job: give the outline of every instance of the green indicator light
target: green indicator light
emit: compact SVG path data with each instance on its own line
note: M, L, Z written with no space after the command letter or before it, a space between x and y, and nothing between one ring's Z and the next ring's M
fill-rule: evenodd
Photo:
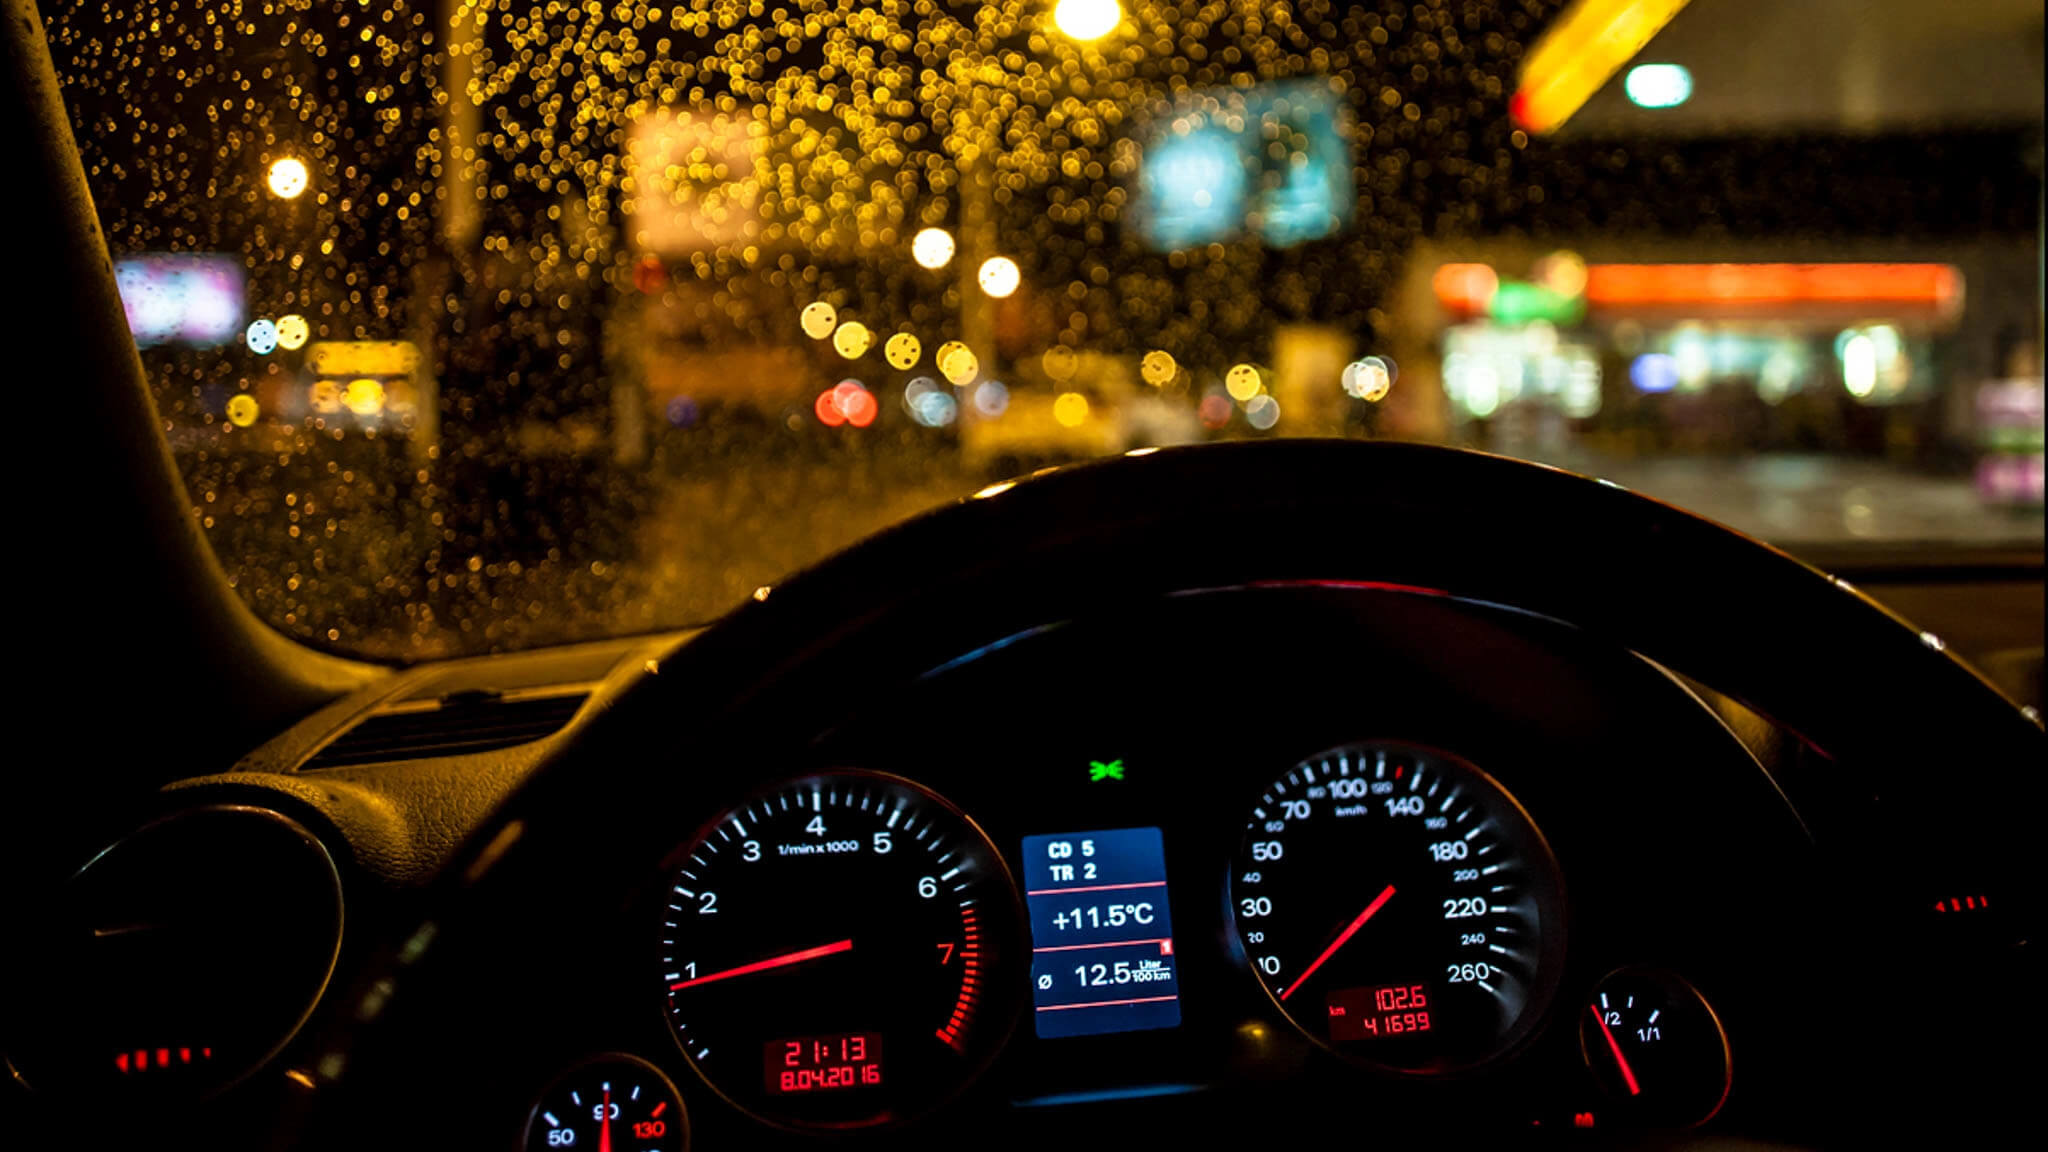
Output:
M1097 761L1090 761L1089 772L1091 782L1097 782L1107 779L1120 781L1124 779L1124 767L1122 761L1118 759L1106 763Z

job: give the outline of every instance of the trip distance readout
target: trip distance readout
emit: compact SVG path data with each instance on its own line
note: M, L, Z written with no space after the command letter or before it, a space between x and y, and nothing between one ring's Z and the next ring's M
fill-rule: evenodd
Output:
M770 1093L787 1094L874 1086L882 1084L882 1036L875 1033L843 1033L773 1041L764 1045L765 1085Z
M1337 1043L1428 1032L1431 1028L1428 990L1424 984L1343 988L1332 991L1327 998L1330 1040Z
M1027 837L1023 842L1026 901L1033 932L1033 991L1037 1034L1047 1038L1172 1027L1179 1023L1177 976L1167 895L1162 835L1156 827Z

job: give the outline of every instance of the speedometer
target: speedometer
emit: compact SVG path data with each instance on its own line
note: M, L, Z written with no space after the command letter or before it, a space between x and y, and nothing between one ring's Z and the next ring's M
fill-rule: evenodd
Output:
M1245 956L1283 1013L1309 1036L1357 1061L1402 1073L1437 1074L1466 1070L1501 1055L1530 1033L1556 989L1562 942L1561 885L1549 847L1520 805L1484 771L1453 755L1412 745L1373 741L1340 747L1303 761L1269 784L1250 814L1231 877L1231 904Z

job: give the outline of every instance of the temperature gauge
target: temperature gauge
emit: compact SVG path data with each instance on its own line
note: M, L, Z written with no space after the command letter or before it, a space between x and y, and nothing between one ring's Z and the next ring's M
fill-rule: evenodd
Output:
M1721 1109L1731 1085L1729 1050L1726 1036L1712 1008L1689 982L1665 970L1630 966L1607 976L1599 985L1579 1022L1582 1052L1598 1083L1616 1102L1620 1115L1637 1123L1680 1126L1701 1125Z
M688 1147L688 1127L681 1102L671 1081L650 1063L624 1054L610 1054L587 1061L559 1077L541 1096L527 1124L525 1146L531 1152L568 1149L588 1149L598 1152L681 1152Z

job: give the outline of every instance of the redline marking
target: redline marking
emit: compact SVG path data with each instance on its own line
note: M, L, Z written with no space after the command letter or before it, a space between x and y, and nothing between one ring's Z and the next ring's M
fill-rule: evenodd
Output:
M666 1105L665 1100L658 1104L650 1113L650 1118L659 1117L665 1111Z
M1026 896L1051 895L1155 887L1165 887L1166 881L1141 882L1081 887L1027 890Z
M1037 947L1033 949L1034 953L1154 944L1162 945L1161 954L1170 954L1170 938L1150 938L1142 939L1058 946Z
M1046 1011L1129 1005L1156 1002L1172 1001L1177 999L1176 995L1154 997L1039 1006L1036 1011Z

